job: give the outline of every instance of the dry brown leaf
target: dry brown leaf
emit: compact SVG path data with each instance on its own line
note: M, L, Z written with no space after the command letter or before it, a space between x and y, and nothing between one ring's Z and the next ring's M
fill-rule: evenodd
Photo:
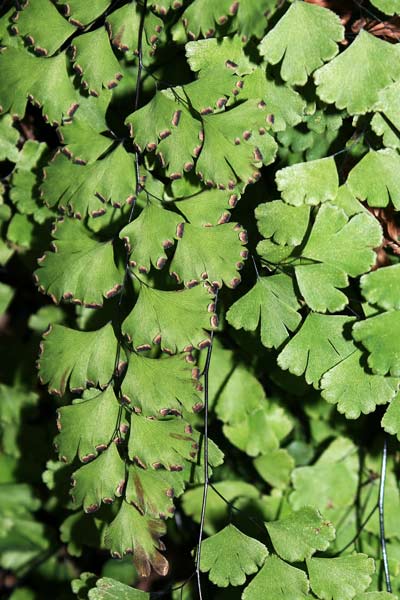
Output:
M374 270L392 263L387 252L389 249L396 255L400 255L400 234L399 213L394 210L393 207L386 207L384 208L369 208L369 210L377 219L381 224L384 234L383 242L379 248L375 249L377 255L377 259L374 266Z
M354 33L358 33L362 28L371 34L389 41L400 41L400 17L394 17L386 21L381 21L371 18L363 18L358 19L352 24L351 29Z

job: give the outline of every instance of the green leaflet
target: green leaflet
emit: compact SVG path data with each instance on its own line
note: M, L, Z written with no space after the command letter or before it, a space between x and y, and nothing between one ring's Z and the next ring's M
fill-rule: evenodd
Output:
M107 9L110 4L110 0L95 0L88 3L83 3L79 0L56 0L56 4L61 7L63 12L70 22L79 26L88 24L99 16Z
M0 492L2 511L6 513L11 509L16 515L22 516L26 516L27 513L38 510L40 506L39 499L35 498L29 485L8 483L1 485Z
M173 246L177 235L177 227L182 221L180 215L165 209L153 202L149 202L144 208L138 217L120 231L120 238L124 240L127 248L130 254L130 258L129 262L132 267L137 267L139 272L147 273L152 265L159 269L163 268L167 260L167 255L165 250Z
M53 233L52 252L47 252L39 261L40 267L35 273L40 289L43 293L47 293L57 302L63 299L93 307L100 307L103 303L103 298L109 298L117 294L122 289L123 273L116 267L113 247L111 241L99 243L79 221L68 219L57 223Z
M295 465L294 460L287 450L282 448L280 449L276 449L258 457L254 461L254 466L262 478L273 487L280 489L284 489L287 485L289 481L291 473Z
M323 202L334 199L337 195L339 183L335 163L332 157L314 161L306 163L301 163L279 170L276 175L276 180L277 186L285 202L294 206L300 206L304 204L316 205Z
M4 314L6 312L7 308L11 301L14 294L14 292L13 288L5 284L1 283L0 286L0 314Z
M400 309L400 288L399 290L400 265L396 264L389 267L383 268L363 276L360 280L360 283L363 295L370 304L374 304L386 310L395 309Z
M13 186L10 192L10 197L19 212L23 214L32 214L35 221L41 224L40 214L47 218L51 215L50 211L45 207L43 207L39 198L38 187L38 183L39 179L38 174L39 168L46 156L46 145L32 140L27 140L19 153L17 157L17 163L12 177Z
M304 117L307 129L305 130L300 128L293 131L291 136L289 131L282 132L278 136L279 140L291 151L305 157L308 161L322 159L325 154L329 154L329 148L341 135L341 128L343 125L343 119L344 111L340 112L331 108L329 113L325 106L324 108L328 112L324 113L324 109L319 108L312 114Z
M48 328L50 324L63 322L64 316L62 308L55 306L49 305L43 307L39 309L37 313L31 316L29 320L28 324L31 329L40 333L44 333Z
M184 190L180 193L175 187L178 199L175 205L182 214L187 218L190 223L194 223L200 226L210 226L223 224L230 220L230 210L236 206L239 198L238 194L232 193L222 190L210 188L206 189L195 189L196 193L187 197ZM179 184L179 180L175 180L173 184ZM182 198L184 194L186 197Z
M342 41L344 32L339 20L334 13L323 8L302 2L296 0L274 28L263 38L259 47L261 55L271 64L276 64L282 61L280 72L283 79L293 85L304 85L309 75L325 62L333 58L338 52L337 42Z
M273 161L276 151L276 145L273 139L266 131L268 113L264 102L249 100L229 110L215 114L207 114L213 111L212 107L202 107L201 97L198 89L201 79L183 88L171 88L157 93L150 103L128 117L127 122L137 145L150 151L155 150L160 157L163 166L167 168L166 174L173 179L192 169L196 158L196 173L206 184L223 188L234 189L238 183L240 187L259 178L258 168ZM201 122L190 113L187 106L187 97L203 114ZM226 102L226 98L217 99L226 92L224 87L217 95L215 100L220 109ZM226 158L218 162L211 160L211 156L221 151ZM226 91L234 86L231 75L227 72L229 86Z
M201 75L212 73L216 68L220 72L227 68L241 76L253 72L254 66L244 52L244 43L236 36L231 37L213 38L200 39L196 41L189 42L185 45L186 57L192 71L197 72ZM249 83L247 78L246 83Z
M215 409L218 416L223 422L242 422L246 415L264 407L266 403L265 392L263 387L247 364L239 361L237 355L230 350L223 348L218 342L218 337L213 342L213 359L210 364L209 381L209 401L211 405L215 405ZM243 397L247 397L247 402L243 401Z
M305 120L310 131L320 135L331 131L334 132L340 128L342 124L344 115L345 115L344 111L338 111L330 107L329 109L322 103L317 103L315 112L313 112L305 117Z
M225 105L233 103L243 87L243 82L226 64L224 70L207 70L206 75L201 72L199 78L185 86L173 88L173 93L178 95L185 104L189 103L188 107L193 106L196 114L205 115L221 111Z
M223 113L203 116L204 139L201 152L196 164L196 173L206 185L217 186L223 189L234 189L237 184L241 190L249 183L253 183L260 178L259 168L264 164L268 165L274 160L277 147L275 141L265 130L268 114L265 103L254 100L249 100ZM221 157L220 161L212 160L215 153Z
M317 551L323 551L327 549L330 543L335 537L335 531L332 525L329 521L325 521L319 512L312 508L308 507L304 507L297 511L287 517L274 522L266 523L266 527L270 536L274 548L281 558L290 562L299 562L309 558Z
M66 120L58 130L58 135L63 146L61 151L76 164L84 164L93 162L101 156L110 148L113 143L112 137L108 137L109 133L109 127L106 120L106 112L108 109L111 98L111 92L103 92L99 98L90 95L79 97L79 106L74 114L73 119Z
M400 311L395 310L391 310L387 312L356 323L353 328L353 336L356 341L360 342L369 351L368 364L373 372L383 376L389 373L393 376L400 377L400 350L396 341L397 335L400 328Z
M346 108L350 115L363 114L373 109L378 97L379 91L397 79L400 74L400 69L398 57L399 48L372 35L365 30L361 30L354 42L342 53L337 56L330 62L318 70L314 76L317 87L317 93L322 100L327 103L334 103L338 109ZM355 74L351 66L355 64L359 65Z
M146 416L151 416L173 414L181 414L183 409L196 412L202 409L203 403L200 392L202 388L198 380L199 371L190 361L190 356L180 354L163 359L146 358L136 354L132 353L129 358L128 368L122 383L122 393L124 401L130 404L135 411Z
M375 113L371 122L371 126L376 134L383 137L383 142L385 146L393 148L399 148L399 140L396 131L399 127L400 122L399 89L399 82L396 82L380 90L377 101L374 107Z
M377 404L385 404L393 398L400 381L393 377L387 377L369 372L364 363L362 353L356 348L351 354L324 374L321 380L322 396L330 403L337 403L337 407L340 412L345 414L347 418L352 419L358 418L361 413L367 414L374 411Z
M26 387L18 386L11 387L0 383L0 429L4 454L20 458L22 453L18 442L20 423L24 411L31 410L37 405L38 397L36 393L32 391L28 391Z
M28 248L34 244L34 224L28 216L16 213L11 219L7 231L7 240L23 248ZM9 256L5 259L8 260Z
M287 564L276 556L267 557L263 567L252 581L245 589L242 596L243 600L251 600L266 596L272 600L287 600L291 598L298 600L302 600L308 598L309 584L306 576L304 572Z
M63 211L70 211L78 218L82 218L88 213L92 216L102 216L106 211L106 203L110 202L115 207L119 208L126 203L132 203L135 198L135 190L134 177L126 177L126 173L135 173L135 166L134 155L125 151L122 146L118 146L103 158L85 166L75 164L60 153L45 170L46 176L42 185L42 192L45 203L51 207L58 205Z
M369 206L387 206L390 200L394 205L396 209L400 208L398 199L400 190L400 178L399 174L400 160L398 153L391 149L375 151L370 150L363 158L351 171L348 178L348 185L353 194L360 200L367 200Z
M139 573L144 577L149 576L152 567L159 575L165 575L168 570L168 563L165 557L158 551L165 549L159 538L165 533L165 526L162 521L154 519L141 515L136 508L130 505L123 500L120 505L118 513L111 523L107 526L104 535L104 543L114 557L119 558L126 554L133 554L135 566L137 567Z
M242 268L249 252L241 247L247 243L247 234L240 225L236 223L222 224L215 227L197 227L191 224L182 223L178 230L179 241L171 265L170 270L179 282L183 281L186 286L190 286L202 280L209 280L214 285L222 288L222 282L229 287L236 287L240 282L240 276L237 271Z
M243 415L241 419L234 419L230 420L225 417L228 422L224 425L223 429L224 435L228 438L230 442L250 456L256 456L259 454L268 454L278 450L280 442L289 434L292 429L292 424L288 416L281 408L274 406L268 406L266 401L261 408L247 411L243 410ZM221 413L226 404L222 404L219 400L217 407L217 412ZM239 400L243 401L246 396L242 395ZM260 462L265 465L265 461Z
M136 465L130 465L128 472L128 480L125 495L127 502L132 504L143 514L151 517L165 519L173 516L174 512L173 498L181 494L184 488L183 483L178 473L163 470L155 471L151 469L144 469Z
M345 216L342 210L328 205L320 208L310 236L302 252L302 256L334 266L346 272L353 277L359 275L368 270L374 263L375 255L372 249L381 243L381 229L378 223L366 213L355 214L349 221Z
M350 600L354 597L355 593L364 591L369 585L371 581L371 576L375 569L374 562L364 554L356 554L354 555L328 559L320 558L312 558L306 561L308 571L310 579L310 586L314 593L321 599L344 600Z
M316 263L318 264L300 265L295 268L297 283L302 294L307 303L313 310L321 312L338 312L344 309L348 301L347 296L339 290L347 287L349 283L347 275L345 272L333 266L322 263ZM320 287L316 287L317 280Z
M59 324L54 324L44 335L41 347L41 355L39 363L39 376L42 382L48 385L50 393L63 395L68 387L72 391L81 391L86 387L98 385L102 388L106 387L112 376L114 371L117 343L112 326L108 324L96 331L82 331L74 330Z
M144 468L151 466L155 469L162 467L172 471L182 470L184 466L183 460L196 461L198 446L198 433L193 431L189 423L180 418L174 418L167 420L157 420L147 417L132 415L128 452L130 458Z
M388 407L382 419L381 423L384 430L388 433L395 435L399 438L400 432L400 395L396 394L393 398Z
M203 572L209 572L209 577L211 581L220 587L227 587L229 584L235 586L244 584L247 575L257 572L258 568L262 565L268 553L266 547L258 541L245 535L233 525L228 525L224 529L205 540L202 546L202 550L200 567Z
M333 203L336 207L340 208L345 212L348 217L350 217L361 212L365 212L367 210L353 195L347 185L342 185L339 189L338 194Z
M82 86L88 90L90 94L97 96L101 93L102 87L110 89L116 86L122 77L119 64L117 59L114 55L110 45L108 34L104 28L100 28L74 39L72 45L73 53L74 69L81 78ZM101 56L101 61L97 60L99 55Z
M68 552L73 556L81 556L84 550L85 545L89 544L92 546L96 546L101 544L100 532L104 529L104 524L100 522L92 515L86 513L82 510L70 514L62 523L60 529L60 536L63 542L68 543ZM84 533L86 544L79 540L77 535L78 531L80 536Z
M266 238L272 238L275 243L282 245L300 245L303 239L308 227L310 211L310 207L306 205L292 206L280 200L277 200L257 206L255 213L258 229L262 236Z
M213 356L210 368L210 378L209 403L213 404L216 396L215 412L224 423L223 432L230 442L250 456L256 456L261 453L268 453L272 450L279 448L279 444L292 431L292 423L288 414L274 403L267 400L261 384L243 363L237 362L237 358L231 351L220 348L214 341Z
M0 68L4 79L8 81L8 86L2 86L0 93L0 112L10 111L12 115L23 116L28 96L32 96L35 102L42 108L45 117L51 124L59 124L63 117L71 117L79 104L79 97L67 73L66 54L61 53L54 57L45 59L35 57L23 49L10 47L0 54Z
M261 318L261 341L267 348L280 346L289 336L289 332L293 332L302 320L297 310L299 306L291 278L284 274L258 279L256 285L244 296L237 301L229 310L227 314L227 319L236 329L243 328L248 331L252 331L256 329Z
M135 306L122 325L122 331L132 342L135 349L141 351L150 349L152 344L161 344L161 349L168 353L174 353L185 350L189 351L195 347L202 348L209 345L209 335L205 330L215 329L217 324L213 300L214 296L210 288L205 284L201 284L192 288L178 291L161 291L142 285L140 289L140 294Z
M3 161L7 159L13 162L18 162L18 151L16 147L17 142L19 137L18 131L12 126L13 122L11 116L7 114L3 116L0 120L0 160Z
M183 23L189 38L196 39L202 32L206 37L210 37L215 31L215 26L225 24L232 16L236 14L238 7L238 3L231 0L220 0L217 4L211 0L202 0L194 3L185 10L182 16Z
M37 521L37 514L31 514L40 508L40 501L34 497L32 487L26 483L1 483L0 488L0 520L2 524L2 535L0 539L0 560L4 569L24 569L29 565L31 560L35 560L50 548L50 542L48 538L48 532L43 523Z
M294 490L290 497L290 505L296 511L305 506L312 506L319 510L337 528L343 515L343 511L353 504L357 489L357 476L358 462L355 454L356 448L350 441L340 437L331 443L315 464L311 466L298 467L293 472L291 478Z
M63 153L75 163L81 165L95 161L109 149L112 144L112 140L100 134L89 124L81 119L77 116L63 128L59 130L59 134L63 141L66 145L62 149ZM108 128L104 126L105 131Z
M114 501L115 496L121 496L125 483L125 465L119 454L115 444L111 443L109 447L100 453L98 457L80 468L72 474L72 488L71 493L74 502L78 505L82 504L85 512L93 512L99 509L102 502L108 504Z
M138 33L140 26L140 21L142 10L133 2L119 8L107 16L106 21L112 43L115 47L124 52L131 51L137 52L138 37ZM152 55L157 47L162 30L164 26L163 21L151 12L147 11L145 22L144 21L145 33L144 40L147 52Z
M76 117L80 123L84 123L89 126L98 133L103 132L108 132L109 129L108 124L108 117L107 112L114 93L113 91L103 91L100 97L96 97L87 93L81 91L79 97L79 105L72 118L64 120L63 127L73 126ZM112 137L110 138L112 142Z
M131 587L113 579L108 577L104 577L97 580L96 587L89 590L88 597L89 600L145 600L149 598L149 594L140 590Z
M192 484L199 485L204 483L204 452L202 452L203 437L201 437L196 461L183 459L182 464L184 465L182 470L174 471L168 471L174 478L173 485L176 481L176 492L178 496L183 492L187 484ZM209 442L209 473L212 474L212 468L217 467L222 465L224 461L224 454L210 437ZM198 438L198 432L195 432L195 433Z
M82 462L87 462L96 456L98 452L106 448L115 435L119 437L116 429L118 424L119 405L111 386L104 391L93 390L85 393L82 399L73 403L72 405L59 408L57 424L59 433L55 440L55 444L60 457L65 462L72 462L77 455ZM122 423L121 429L125 428Z
M15 22L13 28L14 32L20 34L28 44L33 46L37 54L45 56L54 54L60 47L76 30L73 26L60 15L50 0L31 1L26 3L21 12L17 12L13 18Z
M261 0L260 2L257 0L249 0L246 2L240 2L238 11L236 17L238 32L241 34L242 40L246 40L251 37L262 38L268 19L272 16L277 8L277 4L275 0Z
M259 242L256 249L259 256L264 259L266 263L273 264L279 264L285 262L287 258L289 261L294 250L295 250L295 246L289 245L282 246L275 243L271 240L267 239Z
M329 204L320 208L310 235L301 253L303 258L312 260L313 264L300 265L295 267L296 276L299 287L308 305L314 310L323 312L327 311L336 312L342 310L349 300L340 290L348 285L348 275L355 277L370 269L376 260L376 255L373 249L381 243L381 229L377 221L367 213L359 213L348 219L343 210Z
M277 360L280 367L298 376L305 374L306 381L317 387L321 377L325 372L351 354L353 350L353 344L344 337L344 329L354 320L349 317L323 315L316 313L310 313L297 334L292 338L279 355Z
M265 102L269 113L267 126L274 132L284 131L288 126L292 127L300 123L303 117L306 105L301 95L291 88L274 79L269 72L265 70L265 65L261 65L245 78L245 85L241 97L250 98L257 97Z
M15 6L10 6L7 11L3 11L2 17L2 21L0 23L0 38L2 46L11 47L18 47L21 43L21 39L13 35L10 30L10 26L12 22L12 19L15 14Z
M171 177L193 169L194 159L198 154L201 148L200 138L201 122L193 118L187 108L183 97L173 90L166 89L157 93L149 103L128 117L126 122L130 127L131 135L140 149L155 150L160 157L162 163L167 169L167 175Z
M0 194L0 221L3 222L8 221L11 215L11 211L10 207L2 203L3 198L2 193L4 188L1 185ZM6 262L8 257L13 253L12 249L7 248L4 243L1 244L1 248L3 256L3 262Z
M385 13L385 14L392 15L398 12L398 5L396 1L397 0L371 0L371 3L379 10Z

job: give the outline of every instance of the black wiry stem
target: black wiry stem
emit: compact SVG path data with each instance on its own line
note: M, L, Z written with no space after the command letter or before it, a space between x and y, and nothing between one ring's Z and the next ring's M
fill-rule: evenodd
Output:
M139 107L141 86L141 82L143 67L143 38L144 26L147 8L147 0L144 0L142 10L138 34L138 69L136 81L136 86L134 104L134 111L137 111ZM137 148L135 150L136 180L136 185L135 196L137 197L141 190L140 180L139 163L140 154ZM133 200L129 217L128 224L131 222L135 208L136 200Z
M387 438L385 435L383 448L381 470L380 478L379 499L378 504L379 514L380 540L382 552L382 557L387 591L391 594L392 589L390 576L386 543L385 537L384 516L384 498L386 478L387 458Z
M138 110L140 99L140 94L141 80L143 68L143 36L145 19L147 7L147 0L144 0L142 10L138 34L138 69L136 81L136 85L134 103L134 111ZM140 181L140 173L139 169L140 165L140 151L135 146L135 198L132 202L127 225L132 221L136 204L136 199L142 188ZM124 280L119 300L119 305L121 304L123 295L129 276L129 254L127 250L126 256ZM119 351L120 349L120 343L119 345Z
M147 0L144 0L142 10L138 34L138 70L136 79L136 83L134 103L135 112L139 107L141 82L143 67L143 36L147 5ZM135 147L135 197L132 202L127 224L131 223L135 210L137 197L141 190L139 169L140 165L140 151ZM121 380L120 365L121 349L122 345L121 338L119 334L117 346L114 369L114 377L115 391L117 396L121 401L120 378ZM124 275L118 302L118 312L122 303L123 297L129 278L129 253L127 249L126 254ZM115 434L118 432L122 416L122 403L120 400L120 405Z
M337 557L341 555L345 551L355 543L374 514L378 508L378 504L376 504L369 513L367 517L365 519L360 525L358 530L351 540L343 547L338 551L333 554L332 557Z
M361 14L363 11L366 13L375 20L382 24L386 24L378 15L366 6L363 4L363 0L353 0L354 2L360 10ZM398 36L394 36L398 43L399 41L400 43L400 39ZM395 31L394 27L392 31Z
M255 518L250 516L244 511L236 506L233 502L229 500L209 481L209 486L218 496L222 501L226 503L230 510L238 513L244 515L247 520L252 523L256 525L259 530L266 534L265 522L260 519Z
M210 344L207 351L207 355L204 370L204 449L203 453L204 467L204 482L202 502L201 512L199 533L195 566L199 599L203 600L200 571L201 552L207 502L209 483L209 455L208 422L209 396L209 371L213 347L214 333L215 332L211 331L210 338ZM216 289L215 304L217 304L218 288Z
M145 19L147 7L147 0L144 0L142 10L138 35L138 70L137 74L135 95L134 104L134 111L137 111L139 107L141 79L143 68L143 36ZM139 167L139 158L140 154L137 148L135 151L136 180L135 196L137 196L141 190ZM133 200L128 223L130 223L132 219L136 201L137 200Z

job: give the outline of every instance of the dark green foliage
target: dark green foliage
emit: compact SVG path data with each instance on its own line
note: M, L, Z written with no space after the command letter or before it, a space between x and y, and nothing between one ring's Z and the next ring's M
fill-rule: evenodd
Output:
M378 37L373 27L359 31L352 7L347 28L325 2L258 0L191 0L127 1L26 0L13 9L7 1L0 20L0 170L0 261L5 278L0 285L0 301L3 372L0 379L0 541L1 592L13 600L71 599L144 599L158 589L174 599L182 592L185 598L242 598L246 600L388 600L400 593L400 540L397 442L400 438L400 238L399 45ZM390 435L385 511L388 566L383 564L377 507L382 441ZM395 0L373 0L363 16L398 14ZM383 567L394 588L384 592ZM56 412L58 431L51 450ZM207 503L201 502L209 479Z

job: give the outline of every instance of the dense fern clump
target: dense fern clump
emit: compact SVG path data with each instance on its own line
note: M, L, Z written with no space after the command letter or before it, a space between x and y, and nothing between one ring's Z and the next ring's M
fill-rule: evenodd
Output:
M337 2L333 0L90 0L7 0L0 9L0 223L2 374L0 382L0 590L12 600L77 599L203 598L257 600L387 600L400 597L400 498L397 480L400 431L400 48L397 36L399 0Z

